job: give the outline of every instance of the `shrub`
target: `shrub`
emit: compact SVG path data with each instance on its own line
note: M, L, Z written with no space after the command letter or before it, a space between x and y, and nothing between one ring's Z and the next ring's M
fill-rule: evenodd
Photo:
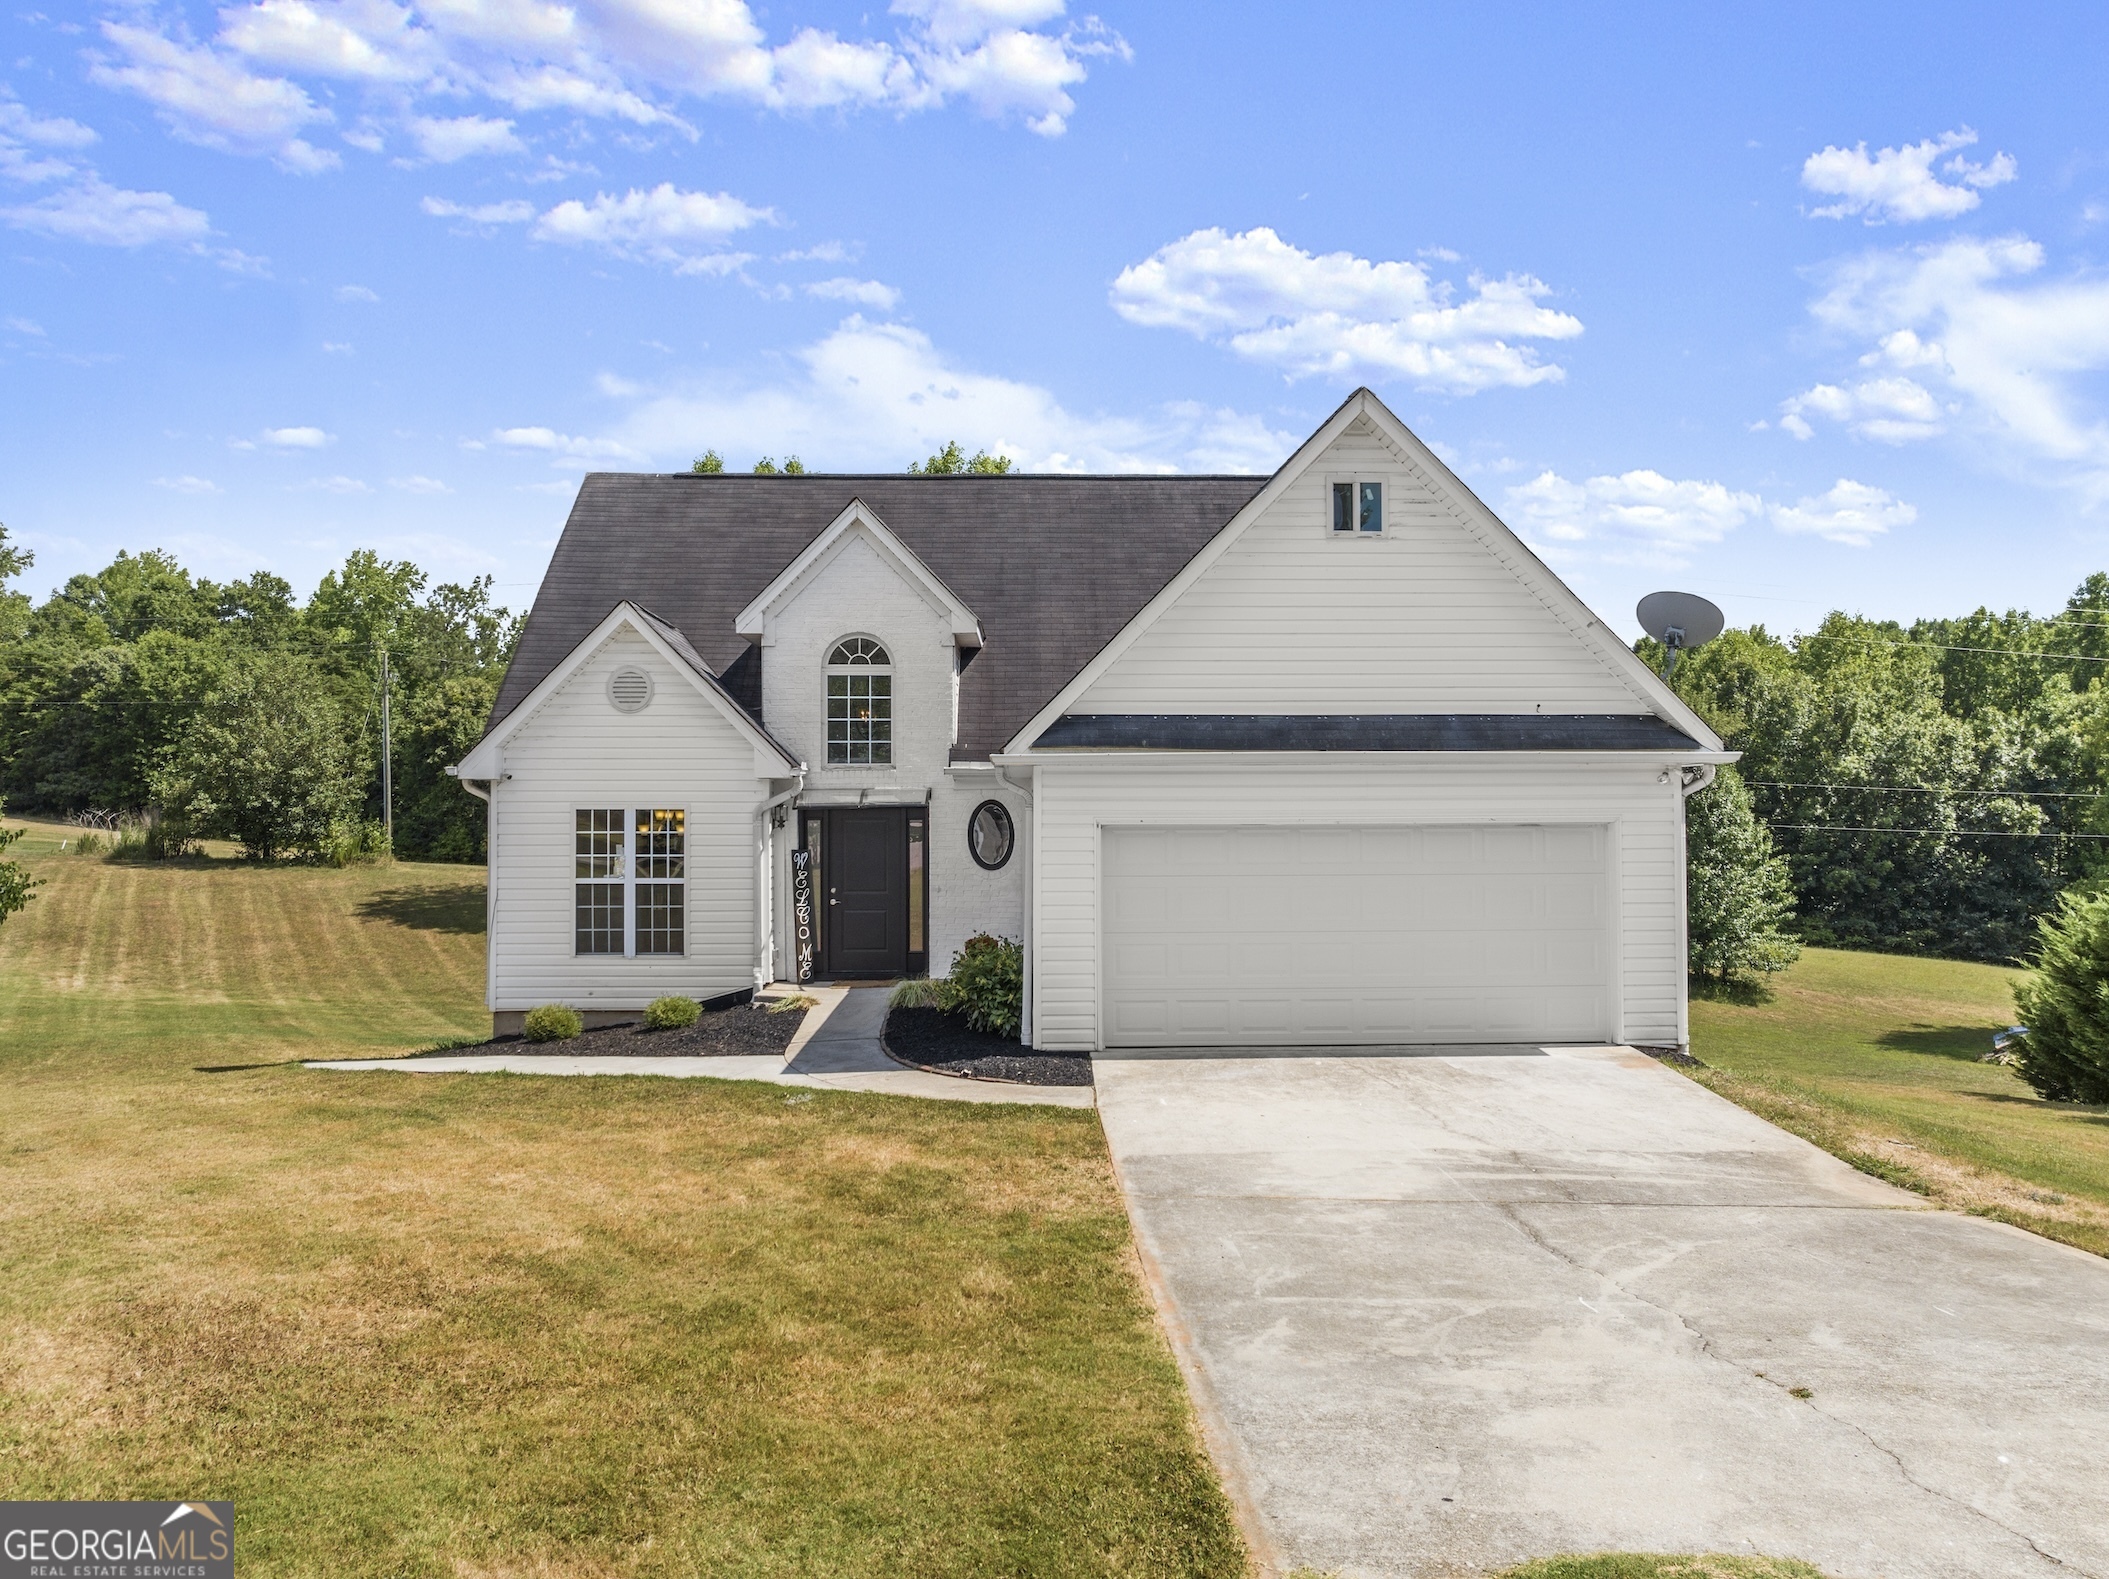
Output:
M19 862L0 860L0 920L25 907L33 896L33 891L43 880L32 878ZM27 834L27 829L8 829L0 826L0 854Z
M2057 1101L2109 1102L2109 895L2083 896L2067 892L2054 913L2038 919L2039 946L2033 974L2016 987L2015 1002L2026 1031L2015 1050L2014 1067L2040 1096Z
M940 1008L945 984L925 977L905 980L896 985L889 998L889 1008Z
M549 1003L530 1010L524 1019L523 1034L526 1040L533 1042L548 1042L572 1039L581 1034L584 1026L580 1015L569 1007Z
M1747 789L1732 768L1722 767L1714 784L1687 800L1688 968L1692 975L1728 983L1782 970L1799 956L1800 942L1780 929L1793 914L1794 898L1786 862L1775 854L1770 833L1754 816Z
M649 1003L645 1009L643 1022L647 1030L679 1029L695 1025L701 1016L701 1006L697 1000L683 996L662 996Z
M93 831L87 831L79 835L72 843L72 854L90 856L102 854L105 849L105 843L101 834ZM117 849L122 849L122 835L120 835Z
M355 820L344 820L333 824L321 852L321 858L329 865L341 868L356 865L375 864L389 859L391 855L386 825L378 819L363 818Z
M983 934L969 939L954 959L948 979L943 985L940 1007L963 1014L973 1029L1006 1037L1016 1037L1022 1020L1023 978L1023 952L1020 943Z

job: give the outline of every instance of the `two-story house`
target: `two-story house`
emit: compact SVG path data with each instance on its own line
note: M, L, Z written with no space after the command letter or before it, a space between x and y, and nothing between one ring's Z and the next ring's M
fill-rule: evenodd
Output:
M1272 477L589 475L536 598L487 734L456 771L490 805L489 1002L501 1032L535 1004L562 1000L598 1019L625 1017L664 992L719 997L780 980L942 974L966 937L985 931L1023 940L1027 961L1026 1039L1042 1047L1686 1040L1683 799L1731 757L1714 734L1372 394L1355 393Z

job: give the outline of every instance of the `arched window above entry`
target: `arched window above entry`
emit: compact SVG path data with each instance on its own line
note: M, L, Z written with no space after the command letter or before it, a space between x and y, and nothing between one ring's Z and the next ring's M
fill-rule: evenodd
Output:
M880 642L865 636L848 636L837 643L830 653L827 666L827 761L832 765L887 766L892 764L891 713L892 694L890 657Z

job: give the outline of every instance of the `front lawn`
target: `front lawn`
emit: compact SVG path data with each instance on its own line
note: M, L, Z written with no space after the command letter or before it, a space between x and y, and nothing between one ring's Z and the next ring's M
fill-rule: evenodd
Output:
M1708 1066L1693 1076L1720 1093L1862 1167L1958 1209L1979 1212L2101 1254L2109 1254L2109 1109L2043 1102L2008 1068L1980 1062L1994 1030L2013 1022L2011 987L2020 972L1982 964L1811 948L1761 994L1693 995L1692 1052Z
M694 1081L304 1071L299 1058L387 1053L483 1032L481 872L439 865L322 871L209 861L140 867L57 853L58 831L43 827L20 849L47 884L0 938L0 1498L232 1497L244 1573L330 1576L973 1575L1241 1575L1245 1561L1137 1274L1095 1114Z

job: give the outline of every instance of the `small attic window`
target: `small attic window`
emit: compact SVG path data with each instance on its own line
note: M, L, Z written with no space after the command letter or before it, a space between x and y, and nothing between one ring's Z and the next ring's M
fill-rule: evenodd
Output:
M1382 533L1384 529L1383 514L1383 482L1376 479L1335 479L1330 482L1330 526L1334 533Z
M611 704L621 713L638 713L649 705L653 697L654 689L652 678L645 670L632 666L626 666L616 671L608 681L608 693Z

